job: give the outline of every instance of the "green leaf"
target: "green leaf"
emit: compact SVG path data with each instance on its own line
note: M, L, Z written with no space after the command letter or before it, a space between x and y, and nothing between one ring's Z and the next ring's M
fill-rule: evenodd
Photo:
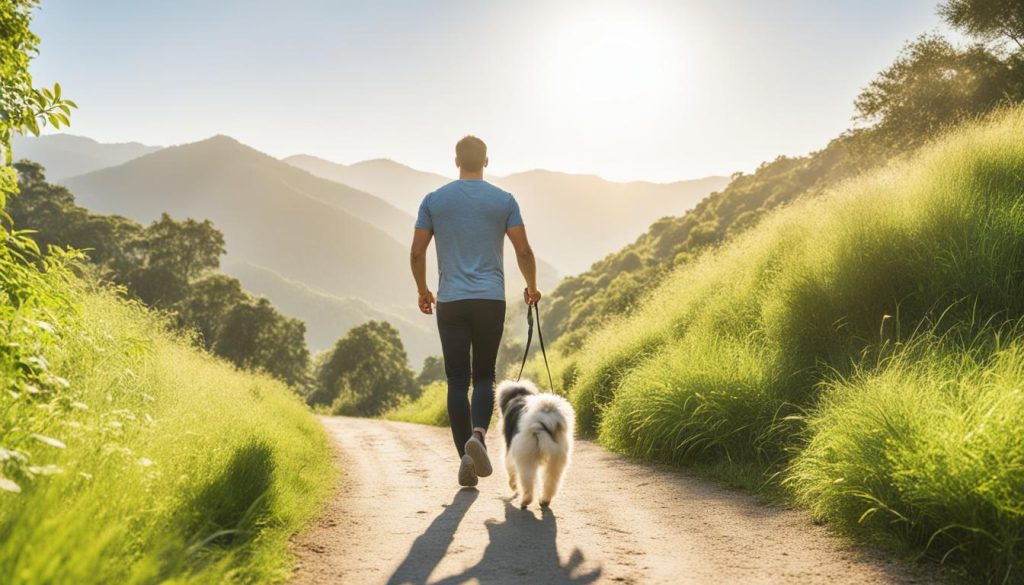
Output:
M56 99L59 100L61 96L61 87L59 83L55 83L54 88L54 92L53 92Z

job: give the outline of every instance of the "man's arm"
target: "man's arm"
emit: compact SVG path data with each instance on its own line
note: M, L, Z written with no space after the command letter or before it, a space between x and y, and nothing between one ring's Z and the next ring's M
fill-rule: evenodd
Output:
M536 260L526 234L525 226L520 225L507 229L507 235L515 250L518 265L527 285L527 289L524 293L524 299L528 305L534 304L541 299L541 294L537 288L536 265Z
M426 253L433 235L431 230L416 228L414 232L410 256L411 268L418 292L418 304L421 311L425 314L433 314L432 305L436 302L432 293L428 287L426 277Z

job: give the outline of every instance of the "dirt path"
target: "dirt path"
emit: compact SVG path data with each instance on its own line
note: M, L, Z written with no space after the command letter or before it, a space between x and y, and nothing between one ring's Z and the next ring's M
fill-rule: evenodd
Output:
M300 563L293 582L325 584L456 584L633 583L714 584L812 583L845 584L929 582L899 565L854 550L809 521L805 513L764 506L748 496L673 471L628 460L580 440L563 489L549 511L521 510L511 502L503 467L494 455L496 472L474 489L459 490L456 481L457 458L447 429L364 419L325 417L321 420L334 441L344 476L339 491L318 523L294 545ZM487 444L495 451L499 441L493 428Z

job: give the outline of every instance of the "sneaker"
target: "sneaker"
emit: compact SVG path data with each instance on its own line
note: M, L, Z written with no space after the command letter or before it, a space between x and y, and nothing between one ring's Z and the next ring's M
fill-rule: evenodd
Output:
M462 457L458 477L460 486L467 487L472 487L477 485L478 481L478 477L475 471L473 459L470 455L467 454Z
M465 444L466 454L471 457L477 477L486 477L491 475L493 471L487 452L486 447L481 439L477 437L477 432Z

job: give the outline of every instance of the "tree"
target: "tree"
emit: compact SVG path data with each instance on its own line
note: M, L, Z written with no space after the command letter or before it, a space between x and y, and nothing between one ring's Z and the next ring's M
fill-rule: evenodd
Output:
M175 221L167 213L163 213L159 219L145 229L145 242L149 265L161 267L176 274L184 281L190 282L205 273L219 268L221 255L226 252L224 234L215 228L210 220L199 221L189 218L183 221Z
M390 323L379 321L370 321L352 329L338 341L329 356L316 373L317 389L309 396L309 403L316 405L330 405L335 413L370 416L378 414L398 404L402 398L415 396L417 388L412 370L407 366L407 357L398 331Z
M220 327L213 347L214 353L229 360L242 369L261 370L293 386L297 386L304 380L310 355L305 343L305 324L301 321L281 315L266 298L248 300L237 304L228 311Z
M879 137L895 146L914 147L942 130L966 119L987 113L1001 103L1019 101L1022 97L1020 83L1012 65L978 44L961 50L942 37L932 34L922 36L907 46L893 64L877 76L855 101L859 119L875 125Z
M198 280L192 284L184 298L175 308L179 326L194 329L199 335L199 342L205 349L212 349L218 337L219 332L228 315L234 307L247 301L249 297L243 290L238 279L221 274L213 274Z
M208 220L200 222L191 218L178 222L165 213L160 218L145 229L141 237L135 241L132 251L138 260L125 279L130 292L149 305L160 308L169 308L183 300L188 292L190 283L202 274L219 268L219 258L225 251L225 241L222 233Z
M30 132L38 136L41 125L48 123L56 128L69 125L70 108L77 107L73 101L62 98L60 84L55 84L52 90L47 88L35 89L29 70L30 59L38 52L39 39L29 29L33 8L38 4L38 0L6 0L0 3L0 151L3 155L1 184L12 188L16 181L13 171L8 167L12 162L10 144L14 133Z
M439 356L429 356L424 359L421 371L416 379L416 383L421 387L428 385L433 382L445 380L446 377L443 358Z
M1020 50L1024 48L1024 3L1019 0L948 0L939 7L939 14L951 25L977 38L988 41L1010 41Z

